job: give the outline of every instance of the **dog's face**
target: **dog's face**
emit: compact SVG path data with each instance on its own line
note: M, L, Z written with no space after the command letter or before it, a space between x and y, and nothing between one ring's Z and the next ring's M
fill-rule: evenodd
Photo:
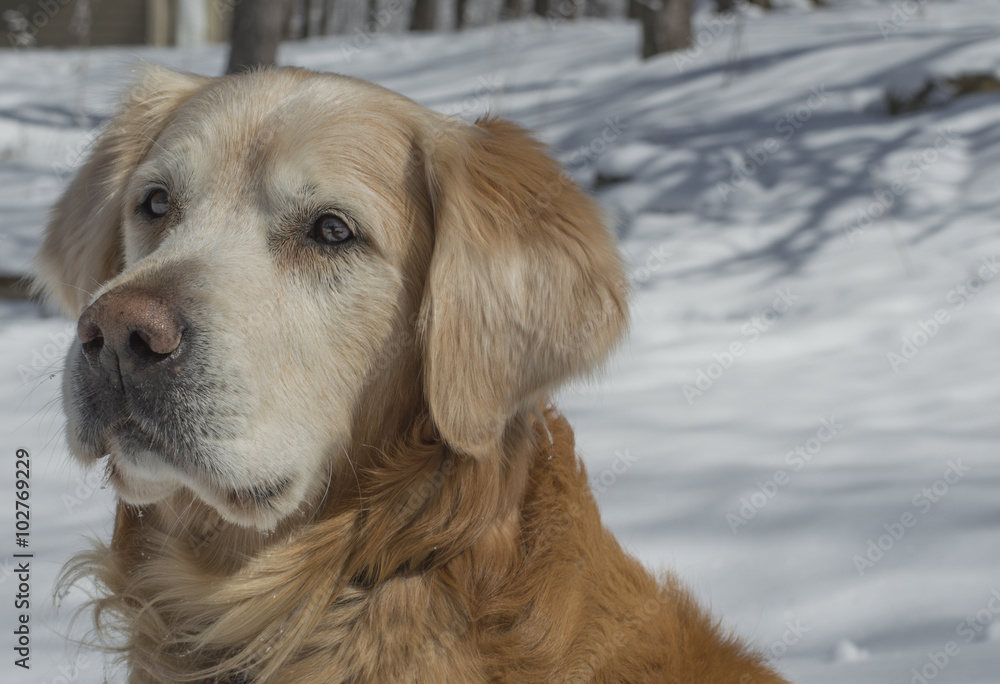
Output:
M623 332L625 289L618 258L596 210L520 130L497 121L475 126L447 119L376 86L343 77L280 69L215 80L148 69L100 140L89 161L56 208L39 260L40 285L79 320L79 340L68 355L63 390L71 452L88 464L108 454L107 472L123 501L152 504L185 488L233 522L267 529L322 493L338 460L348 458L361 423L383 422L386 430L401 428L399 413L428 412L443 439L469 458L494 458L509 420L556 384L597 364Z

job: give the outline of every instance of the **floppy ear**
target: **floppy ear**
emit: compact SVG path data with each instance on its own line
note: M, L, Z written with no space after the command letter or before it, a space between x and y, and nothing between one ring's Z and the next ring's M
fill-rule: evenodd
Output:
M462 452L481 457L497 450L510 417L535 405L539 398L572 376L593 370L623 336L626 327L628 288L618 252L600 210L524 130L508 122L488 118L473 125L451 122L434 136L432 149L428 151L434 213L434 247L422 313L425 354L425 388L432 418L444 440Z
M53 300L69 315L77 317L89 303L93 293L105 282L116 275L123 267L121 227L124 189L133 171L146 155L165 126L170 113L208 79L153 66L144 66L137 82L129 91L118 112L99 137L87 161L53 209L42 246L36 260L33 287L48 299Z

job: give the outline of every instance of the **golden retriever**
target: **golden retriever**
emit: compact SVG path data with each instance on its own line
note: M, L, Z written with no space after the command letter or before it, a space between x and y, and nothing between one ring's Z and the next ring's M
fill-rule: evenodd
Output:
M94 602L101 642L119 651L133 683L198 681L297 684L544 682L767 684L782 682L761 655L723 632L671 576L658 580L623 550L602 524L567 423L545 400L565 380L597 368L625 333L628 291L621 261L599 211L522 128L491 117L473 124L443 116L378 86L351 78L287 68L212 79L146 67L54 212L39 256L37 286L78 320L78 341L68 354L63 388L70 449L86 465L102 462L120 500L112 541L71 562L67 576L94 576L99 593Z

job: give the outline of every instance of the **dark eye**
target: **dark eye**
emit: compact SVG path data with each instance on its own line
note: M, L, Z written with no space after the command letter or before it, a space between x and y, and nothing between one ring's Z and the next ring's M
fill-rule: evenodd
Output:
M150 191L143 203L143 209L151 218L158 218L164 216L170 210L170 196L166 189L161 188L157 188Z
M315 221L310 231L309 236L314 240L322 244L331 245L341 244L348 241L353 238L353 234L350 228L342 218L333 214L324 214Z

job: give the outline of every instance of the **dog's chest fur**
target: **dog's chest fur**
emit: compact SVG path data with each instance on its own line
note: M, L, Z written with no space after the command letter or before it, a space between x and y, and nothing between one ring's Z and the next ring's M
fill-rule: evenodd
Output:
M780 682L759 657L725 636L671 577L661 586L636 560L625 554L601 523L583 471L575 457L571 432L562 417L547 415L551 438L540 442L515 513L480 536L475 543L438 564L433 547L417 565L402 565L378 580L381 545L369 531L370 547L356 534L358 519L342 515L287 537L235 570L207 572L198 554L232 541L238 547L246 541L196 535L178 538L155 531L151 518L119 513L114 546L95 565L110 594L104 605L121 615L132 684L174 682L203 672L217 684L292 682L299 684L549 682L554 680L604 683L685 681L770 684ZM344 580L345 560L361 552L363 570ZM436 538L436 530L429 528L418 537Z

